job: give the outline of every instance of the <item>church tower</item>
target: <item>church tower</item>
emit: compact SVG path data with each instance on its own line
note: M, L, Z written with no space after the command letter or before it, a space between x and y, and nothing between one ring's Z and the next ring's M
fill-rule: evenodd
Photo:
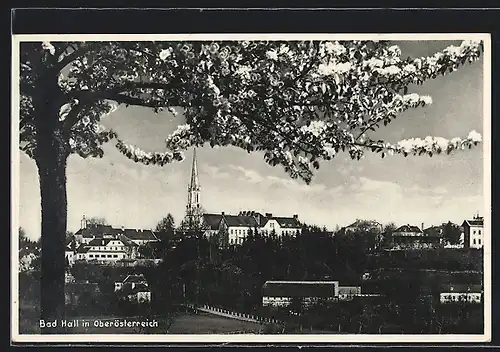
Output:
M192 218L194 216L201 215L200 194L200 186L198 176L197 164L196 155L196 147L193 151L193 158L190 183L188 187L188 200L187 204L186 211L187 216Z

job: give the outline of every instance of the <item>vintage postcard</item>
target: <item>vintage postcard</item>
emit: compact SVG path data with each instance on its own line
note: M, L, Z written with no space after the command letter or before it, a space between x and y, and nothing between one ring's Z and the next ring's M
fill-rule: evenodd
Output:
M490 167L491 43L488 34L341 34L13 35L12 100L12 295L11 334L13 342L279 343L437 343L489 342L491 338L491 247Z

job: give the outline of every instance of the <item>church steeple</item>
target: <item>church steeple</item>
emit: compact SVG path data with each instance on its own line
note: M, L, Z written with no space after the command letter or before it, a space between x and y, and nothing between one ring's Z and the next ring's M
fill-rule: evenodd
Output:
M186 211L188 216L192 216L198 214L201 209L200 200L200 185L198 175L196 153L196 147L193 151L193 158L190 183L188 187L188 200L187 207Z

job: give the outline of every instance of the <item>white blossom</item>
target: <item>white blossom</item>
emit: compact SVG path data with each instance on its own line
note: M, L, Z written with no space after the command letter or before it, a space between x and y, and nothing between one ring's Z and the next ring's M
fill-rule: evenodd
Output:
M49 42L43 42L42 44L42 48L49 51L51 55L54 55L55 53L55 47Z
M336 55L336 56L344 54L347 50L345 47L337 42L326 42L324 45L325 51L330 54Z
M474 142L480 142L482 141L482 137L481 134L480 134L474 130L469 133L468 138L469 139Z
M349 62L341 63L332 62L328 64L320 64L318 67L318 72L320 75L327 76L336 73L342 74L350 71L353 65Z
M366 60L363 62L363 66L367 66L371 68L371 69L384 67L383 66L384 64L383 60L372 57L368 60Z
M168 59L171 55L173 51L174 50L171 48L161 50L159 56L162 61L164 61Z
M173 116L177 116L178 114L176 110L172 107L168 107L167 109Z
M301 131L305 133L310 133L315 136L317 137L326 129L326 125L324 121L320 120L315 120L310 122L309 126L305 125L301 127Z
M276 61L278 60L278 53L274 50L270 50L266 52L266 57L269 59Z
M415 73L417 69L413 64L409 64L405 65L403 69L404 73L408 74Z
M398 57L401 55L401 50L398 45L394 45L388 48L389 53L393 56Z
M431 96L426 95L424 96L420 96L420 100L426 104L427 105L433 104L432 103L433 101Z
M449 46L443 50L443 52L448 54L451 56L459 56L461 53L462 49L461 47L453 46Z

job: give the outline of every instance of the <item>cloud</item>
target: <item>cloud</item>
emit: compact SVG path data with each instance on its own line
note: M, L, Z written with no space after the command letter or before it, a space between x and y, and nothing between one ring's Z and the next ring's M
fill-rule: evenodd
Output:
M361 192L377 192L381 191L390 192L401 192L402 187L393 182L376 180L365 177L359 177L358 188Z
M228 168L234 171L239 175L244 177L246 179L245 181L253 183L259 183L265 181L264 177L260 175L260 174L253 170L247 169L241 166L237 166L232 164L228 166Z
M299 180L274 176L272 175L264 176L254 170L238 165L232 164L222 167L207 165L203 165L202 170L213 178L220 179L232 179L244 182L258 185L262 188L268 188L272 187L274 190L283 189L293 192L304 193L317 193L330 191L324 184L320 183L307 185L307 184ZM339 189L336 188L333 190L337 191Z

